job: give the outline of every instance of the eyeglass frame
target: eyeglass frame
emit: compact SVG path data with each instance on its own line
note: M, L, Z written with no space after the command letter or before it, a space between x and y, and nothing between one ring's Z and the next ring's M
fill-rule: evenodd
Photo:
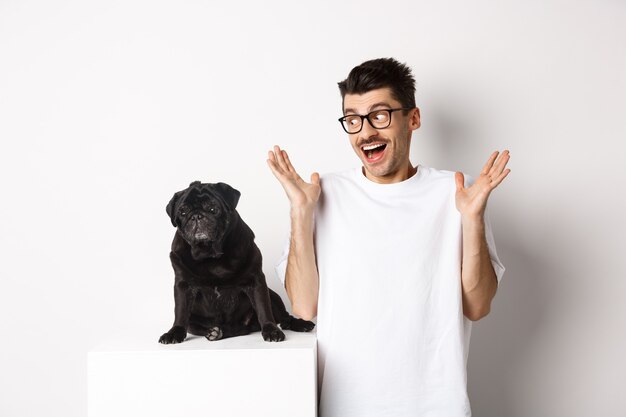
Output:
M364 125L364 119L367 119L371 127L378 130L385 129L391 125L392 113L396 111L403 110L411 110L417 107L410 107L408 108L403 108L381 109L374 110L365 115L353 114L345 115L337 119L338 120L344 131L349 134L354 134L359 133L362 129ZM387 126L379 128L375 127L370 119L370 115L376 112L380 112L381 111L387 111L389 114L389 123ZM349 132L346 128L343 122L348 116L356 116L360 117L361 121L360 128L358 131L353 132Z

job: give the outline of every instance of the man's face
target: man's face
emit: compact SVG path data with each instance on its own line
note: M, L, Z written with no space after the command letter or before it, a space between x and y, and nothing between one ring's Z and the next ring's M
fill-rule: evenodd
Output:
M361 131L353 134L349 134L349 138L354 151L361 160L365 169L366 176L376 182L396 182L405 179L410 165L409 158L410 143L412 131L420 127L419 109L414 108L405 116L402 111L395 111L391 113L391 123L388 127L381 129L375 129L365 118ZM399 108L403 107L399 102L393 99L389 88L379 88L360 95L356 94L346 94L344 98L344 115L354 114L365 115L375 110ZM376 145L383 145L376 148L370 149Z

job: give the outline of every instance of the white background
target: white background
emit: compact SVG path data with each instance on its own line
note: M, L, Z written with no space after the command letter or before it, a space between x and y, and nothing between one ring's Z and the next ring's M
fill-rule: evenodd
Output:
M484 417L623 416L626 411L626 302L626 272L624 256L626 101L626 3L622 1L357 1L343 2L105 1L0 1L0 160L2 285L0 291L0 415L80 417L86 413L86 352L116 332L142 329L157 339L173 322L173 275L167 254L174 231L164 210L171 196L194 180L228 183L242 192L238 211L256 233L269 286L287 298L272 270L287 231L288 205L284 192L266 165L266 152L274 143L286 147L302 177L357 166L358 161L336 119L342 114L337 82L345 78L352 67L368 59L391 56L412 66L417 82L417 105L421 108L422 126L413 136L412 162L477 175L492 151L510 149L512 172L490 196L490 211L498 252L507 269L489 316L475 324L470 351L468 387L474 415Z

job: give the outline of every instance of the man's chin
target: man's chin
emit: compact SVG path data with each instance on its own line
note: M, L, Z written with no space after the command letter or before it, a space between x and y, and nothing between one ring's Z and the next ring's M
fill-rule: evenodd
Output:
M363 167L364 173L367 176L372 177L383 178L390 175L390 171L388 167L381 164L369 164L364 161Z
M363 173L366 177L372 181L380 183L385 183L402 181L408 177L402 179L398 179L398 177L403 178L399 175L400 169L398 168L394 169L387 164L383 165L370 165L364 164L362 169Z

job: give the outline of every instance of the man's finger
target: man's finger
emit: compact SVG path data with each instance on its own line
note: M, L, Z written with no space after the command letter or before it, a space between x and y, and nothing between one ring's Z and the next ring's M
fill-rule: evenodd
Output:
M500 156L493 166L491 168L489 171L489 176L493 178L494 178L498 177L504 168L504 166L502 163L508 160L508 156L504 150Z
M271 160L272 159L267 159L267 162L272 172L282 185L284 186L284 183L288 182L290 180L286 176L284 172L278 165L276 162Z
M270 168L272 168L272 170L276 170L280 172L282 174L284 174L283 170L280 168L277 162L275 154L271 151L269 151L268 154L268 163L271 162Z
M455 172L455 180L457 191L460 190L462 190L464 187L464 176L462 172Z
M492 189L497 187L503 180L511 171L510 169L507 169L491 184Z
M270 169L274 175L275 176L280 180L278 170L275 162L270 159L267 159L266 162L267 162Z
M296 172L291 163L288 155L286 151L284 150L283 149L282 153L287 166L288 170L293 173L297 173Z
M496 151L492 153L489 159L482 169L481 174L487 175L490 171L493 165L493 163L499 152L497 151Z
M279 146L275 145L274 147L274 151L277 163L283 171L287 172L289 171L283 157L282 152Z
M500 156L499 160L495 164L493 173L498 176L501 174L505 167L510 157L509 151L505 150Z

